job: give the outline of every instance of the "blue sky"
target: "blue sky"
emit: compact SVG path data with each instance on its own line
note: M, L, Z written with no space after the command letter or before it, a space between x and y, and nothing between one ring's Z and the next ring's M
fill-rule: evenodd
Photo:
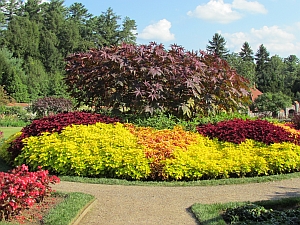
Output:
M136 21L138 35L137 44L146 44L153 40L159 43L163 43L167 49L174 43L181 45L187 50L205 50L209 40L211 40L215 33L221 34L227 42L226 47L232 52L239 52L243 43L247 40L255 54L260 44L264 44L271 56L276 54L284 58L292 54L296 55L300 59L300 18L299 14L300 4L300 0L190 0L153 0L149 1L143 0L65 0L65 5L68 6L75 2L81 3L96 17L111 7L115 13L123 18L126 16Z

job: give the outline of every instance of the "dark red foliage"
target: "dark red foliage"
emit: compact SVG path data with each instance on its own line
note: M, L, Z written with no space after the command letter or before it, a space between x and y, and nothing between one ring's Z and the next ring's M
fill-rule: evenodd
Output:
M12 153L12 160L17 157L23 147L22 139L32 136L38 136L45 132L51 132L49 133L57 132L61 132L61 130L67 126L72 125L78 125L82 124L83 125L94 124L98 122L107 123L107 124L111 123L120 122L119 118L112 118L104 115L92 113L80 112L71 112L67 113L62 113L52 116L50 116L35 120L29 125L25 127L21 130L22 135L12 142L10 148L9 146L8 151Z
M292 127L296 129L300 129L300 114L298 113L294 115L291 121L292 123Z
M210 124L202 125L197 127L197 131L201 134L208 137L213 138L217 138L221 141L226 141L234 143L239 144L247 139L252 139L256 141L262 142L268 145L275 143L288 142L292 142L298 144L299 140L292 138L290 133L285 130L281 127L275 125L267 121L263 120L249 120L235 119L233 120L223 121L216 124Z
M67 57L66 74L65 81L69 94L79 103L89 106L101 107L103 106L117 110L121 108L129 108L131 112L136 114L151 113L158 110L167 112L180 117L192 117L193 114L205 114L211 109L209 105L214 105L221 111L237 110L242 105L249 103L249 81L237 74L229 65L226 61L221 59L215 55L209 55L202 51L200 53L196 52L185 51L183 47L173 44L169 50L165 49L163 45L152 42L148 45L135 45L123 43L122 45L102 48L98 50L91 50L86 53L79 53L71 55Z

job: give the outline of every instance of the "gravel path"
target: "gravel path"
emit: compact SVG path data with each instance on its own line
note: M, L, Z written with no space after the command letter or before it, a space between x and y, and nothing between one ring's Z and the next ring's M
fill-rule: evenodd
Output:
M66 192L82 192L94 195L97 200L93 206L83 218L80 224L85 225L180 225L197 225L196 221L189 209L194 203L220 203L236 201L253 201L275 199L294 196L300 196L300 178L264 183L258 183L235 185L228 185L210 186L204 187L200 186L196 187L170 187L138 186L105 185L67 182L62 182L54 186L55 190Z

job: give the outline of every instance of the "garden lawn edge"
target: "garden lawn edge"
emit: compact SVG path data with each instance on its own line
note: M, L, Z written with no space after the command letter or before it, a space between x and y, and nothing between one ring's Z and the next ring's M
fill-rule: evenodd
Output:
M71 206L70 205L74 204L74 202L71 198L74 196L78 195L85 196L91 199L85 203L83 207L79 207L81 208L79 210L75 210L72 215L72 218L67 218L67 219L66 223L62 223L62 222L59 217L58 220L50 221L48 221L46 217L42 224L49 225L76 225L80 224L81 219L82 219L94 204L96 202L96 198L93 196L89 194L78 192L71 192L69 193L57 191L53 193L56 194L60 196L65 196L65 200L54 207L48 214L48 216L52 214L54 212L58 210L61 211L66 209ZM0 221L0 225L21 225L18 223L13 223L5 221ZM63 216L66 217L66 215Z
M220 203L206 204L196 203L191 206L191 211L197 219L198 221L201 225L224 225L228 224L223 220L222 213L223 211L224 213L227 208L232 208L236 207L243 206L250 203L262 206L268 208L273 208L272 206L276 205L277 203L282 205L283 206L288 206L289 204L289 200L294 202L298 202L299 204L300 198L300 197L291 197L287 198L271 200L266 200L250 202L251 201L237 202Z
M95 203L96 198L92 195L80 192L73 192L67 193L58 191L54 193L56 193L60 195L64 195L66 196L65 200L52 209L49 213L48 216L51 215L51 221L47 216L45 219L43 224L48 225L72 225L78 222L83 217L80 217L81 213L85 213L91 208L89 207L94 201ZM65 219L65 223L62 223L61 218L62 214ZM85 199L81 199L77 198L80 196L85 196ZM71 212L73 213L70 213L70 208L74 209ZM63 214L66 210L68 213ZM52 216L56 214L56 217Z
M86 204L86 206L81 209L78 213L76 217L74 218L70 224L71 225L79 225L82 219L87 213L96 203L97 199L95 198L93 198L90 202Z

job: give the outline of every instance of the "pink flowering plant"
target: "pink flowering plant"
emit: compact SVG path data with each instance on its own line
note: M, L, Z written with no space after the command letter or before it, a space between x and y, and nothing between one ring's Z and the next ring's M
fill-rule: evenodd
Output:
M13 216L20 214L24 210L28 209L34 205L34 203L43 201L44 197L49 196L53 191L50 185L51 184L59 183L59 178L55 176L50 176L47 170L43 170L39 166L38 171L34 172L29 172L28 167L23 164L22 166L18 166L12 170L7 173L4 172L0 172L0 184L1 188L0 195L0 220L9 220Z

